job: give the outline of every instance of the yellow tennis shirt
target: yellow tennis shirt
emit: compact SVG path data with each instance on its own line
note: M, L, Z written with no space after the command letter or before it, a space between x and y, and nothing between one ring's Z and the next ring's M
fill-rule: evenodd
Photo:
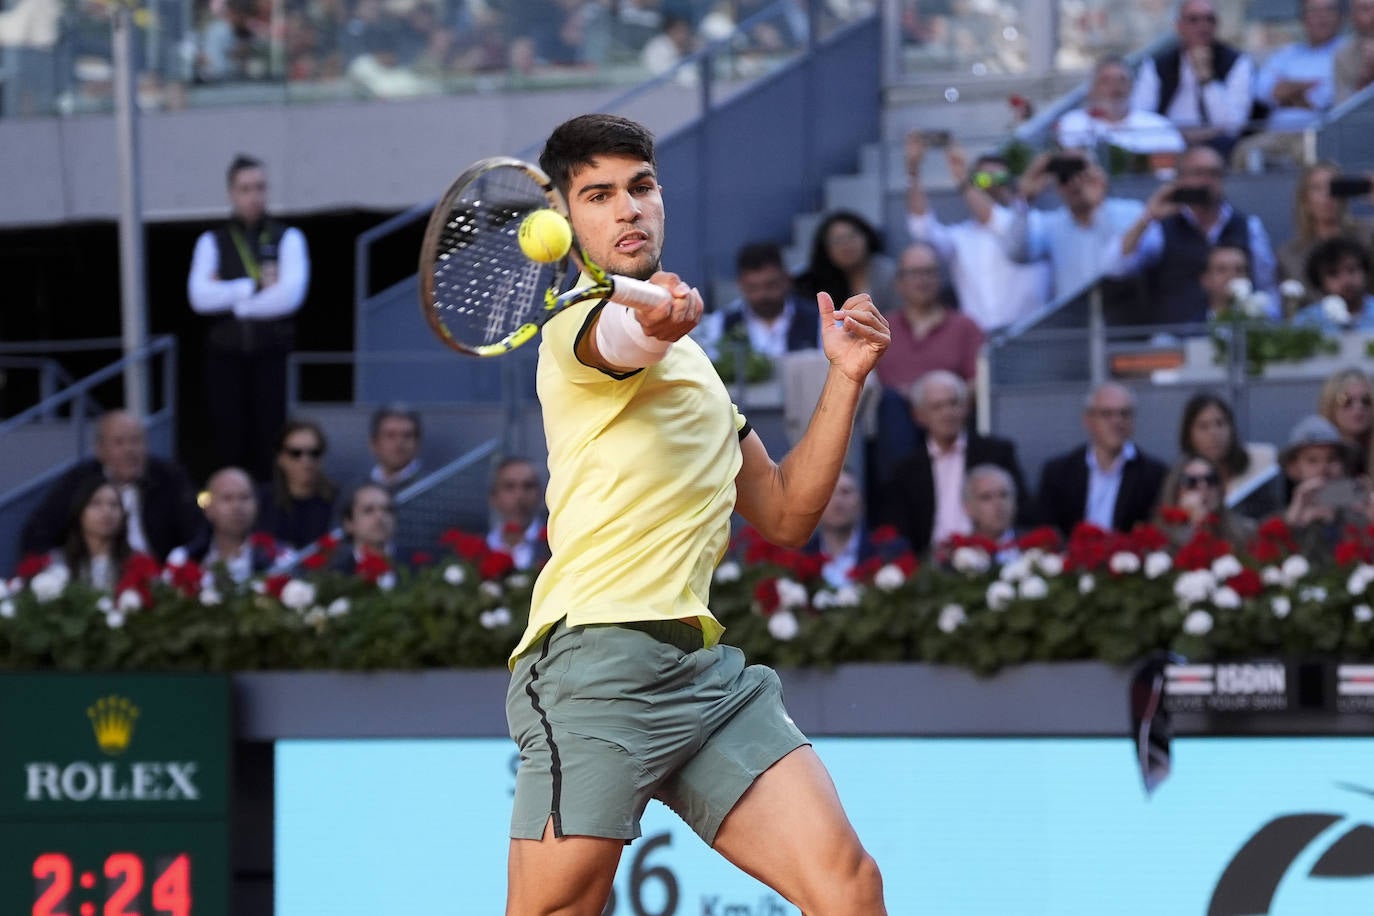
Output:
M618 378L580 362L575 346L602 304L588 301L568 308L544 326L536 379L549 453L548 530L551 558L536 581L527 629L511 657L511 663L562 617L573 625L698 618L707 647L716 643L724 629L707 608L713 571L728 545L730 517L735 503L735 479L742 462L739 435L746 425L702 348L688 337L675 342L660 363Z

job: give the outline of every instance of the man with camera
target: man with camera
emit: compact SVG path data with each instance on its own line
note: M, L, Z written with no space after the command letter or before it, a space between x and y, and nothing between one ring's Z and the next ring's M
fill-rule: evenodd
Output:
M285 422L287 356L295 346L294 316L306 296L310 265L303 233L268 217L266 207L267 178L262 161L239 154L226 171L231 218L219 228L202 233L196 244L188 280L188 294L192 310L207 318L205 368L209 412L217 464L243 466L257 481L270 478L273 441Z
M1208 252L1218 244L1241 248L1249 255L1255 288L1270 293L1272 299L1275 288L1276 259L1267 233L1258 217L1237 211L1224 197L1226 166L1222 156L1209 146L1191 146L1179 159L1176 181L1163 183L1148 199L1144 213L1118 238L1109 244L1107 273L1116 277L1142 272L1146 283L1147 311L1136 324L1170 324L1201 323L1207 319L1207 300L1199 280L1205 270Z
M1330 561L1332 550L1348 526L1353 525L1362 528L1369 524L1373 508L1368 479L1352 478L1349 473L1350 459L1348 447L1333 424L1321 415L1310 415L1299 421L1292 430L1287 444L1280 454L1280 464L1291 490L1290 502L1281 515L1292 531L1300 551L1312 562Z
M1123 235L1144 211L1144 204L1137 200L1108 197L1108 179L1103 169L1079 150L1059 153L1042 153L1029 166L1019 181L1020 198L1012 204L1013 218L1004 233L1008 255L1020 264L1047 259L1053 267L1053 296L1065 296L1098 278L1109 264L1106 257L1111 241ZM1052 210L1039 210L1030 206L1052 181L1063 205Z

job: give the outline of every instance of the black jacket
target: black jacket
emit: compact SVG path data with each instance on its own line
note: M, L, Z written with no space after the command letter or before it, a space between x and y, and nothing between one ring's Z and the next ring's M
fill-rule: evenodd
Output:
M1068 537L1075 525L1086 516L1089 480L1086 458L1088 445L1084 444L1068 453L1048 460L1042 470L1039 489L1039 507L1047 520ZM1126 532L1136 524L1150 519L1168 471L1167 466L1137 448L1135 457L1124 463L1121 483L1113 513L1113 529Z

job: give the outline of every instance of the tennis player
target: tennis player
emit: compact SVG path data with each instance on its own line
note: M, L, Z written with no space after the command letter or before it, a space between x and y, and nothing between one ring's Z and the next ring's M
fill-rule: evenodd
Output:
M866 294L852 297L839 310L824 292L817 302L830 368L808 431L779 466L737 410L702 349L686 335L703 315L700 295L674 274L660 271L665 219L651 133L636 122L600 113L571 119L551 133L539 163L567 198L575 235L592 260L611 272L651 281L673 292L672 303L641 314L607 301L581 303L552 318L542 331L537 380L549 450L548 527L552 557L536 583L527 630L513 654L506 714L520 753L511 830L507 914L601 916L624 845L640 835L640 818L650 798L663 800L716 851L812 916L885 915L880 872L857 838L825 767L784 709L777 675L764 666L746 666L741 651L718 643L723 629L707 606L712 573L727 545L734 509L774 543L799 547L811 536L841 471L862 384L890 341L887 323Z

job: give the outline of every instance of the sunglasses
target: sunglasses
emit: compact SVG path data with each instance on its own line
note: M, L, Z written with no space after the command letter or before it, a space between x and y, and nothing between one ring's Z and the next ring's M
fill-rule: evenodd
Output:
M323 448L283 448L283 453L293 460L300 460L307 457L318 461L323 455Z
M1359 396L1354 396L1346 394L1339 395L1337 399L1338 406L1342 408L1348 408L1356 404L1368 408L1374 405L1374 397L1367 393Z
M1180 489L1198 489L1204 487L1218 487L1220 484L1220 477L1214 472L1210 472L1200 475L1195 475L1185 474L1180 476Z

